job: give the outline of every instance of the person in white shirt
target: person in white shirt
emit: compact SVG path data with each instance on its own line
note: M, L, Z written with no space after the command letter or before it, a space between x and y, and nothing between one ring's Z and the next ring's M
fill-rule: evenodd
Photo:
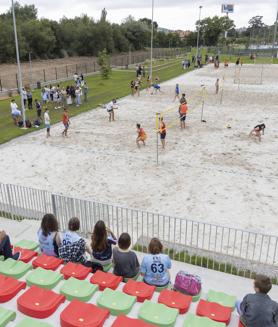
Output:
M23 86L22 90L22 94L23 98L24 106L26 109L27 99L27 92Z
M47 131L47 135L45 136L50 137L50 119L49 112L48 108L45 109L44 118L44 123Z
M21 112L22 111L18 110L18 107L15 101L15 99L12 99L10 104L11 112L12 117L15 125L18 125L19 120L21 116Z
M114 121L115 121L114 113L114 109L118 108L116 106L116 99L114 99L106 105L106 109L109 115L109 122Z

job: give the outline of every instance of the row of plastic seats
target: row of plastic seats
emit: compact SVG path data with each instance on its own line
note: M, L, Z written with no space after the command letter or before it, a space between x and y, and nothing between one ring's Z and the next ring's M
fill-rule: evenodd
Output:
M140 302L145 300L140 309L139 318L165 327L165 321L169 321L169 326L173 326L179 313L182 314L188 311L192 298L188 296L173 291L165 290L161 292L158 299L158 304L147 300L154 293L154 288L142 282L138 282L130 280L124 285L123 292L113 290L106 287L97 300L97 305L102 308L108 309L112 315L127 314L130 312L136 300ZM33 317L42 318L46 318L55 312L59 305L65 301L65 298L75 301L76 297L83 301L88 301L97 290L98 285L92 285L87 281L82 281L71 278L61 287L61 295L48 290L33 286L20 296L17 301L18 305L18 310ZM196 311L197 315L207 317L215 321L228 324L230 320L233 308L224 307L218 303L200 300ZM15 280L9 277L2 276L0 283L1 288L0 295L1 302L8 301L13 297L22 289L26 288L26 283ZM108 275L108 273L96 272L100 274ZM51 274L56 272L47 272Z
M127 315L136 301L136 297L128 295L124 293L106 288L97 299L97 306L90 303L85 303L78 300L73 300L61 313L60 317L61 327L74 326L102 326L110 314L116 316L123 315ZM53 314L66 299L64 295L56 293L50 290L43 289L35 286L34 285L17 298L17 307L19 311L28 316L35 318L43 319L48 317ZM179 310L175 309L169 308L163 304L152 302L146 299L141 306L138 313L138 318L148 323L163 327L171 327L175 325ZM224 322L216 321L219 319L228 319L224 312L225 308L217 304L219 311L213 313L209 310L216 307L216 303L212 303L201 300L197 308L197 316L199 313L202 317L198 317L192 314L187 315L185 321L184 326L203 326L224 327L228 321ZM9 320L13 320L15 316L11 311ZM230 309L230 314L232 309L226 308L226 314ZM0 320L0 325L4 322ZM210 319L212 316L213 320Z

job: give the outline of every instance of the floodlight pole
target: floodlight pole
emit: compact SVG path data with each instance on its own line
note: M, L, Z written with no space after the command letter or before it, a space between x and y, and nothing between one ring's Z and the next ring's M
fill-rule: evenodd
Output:
M197 41L197 45L196 54L195 63L196 63L199 53L199 43L200 31L200 27L201 11L203 6L199 6L199 17L198 24L199 22L198 27ZM196 64L195 65L196 67Z
M29 76L30 82L29 80L30 87L31 89L32 81L32 63L31 52L29 52Z
M22 77L20 61L19 52L18 41L16 25L16 21L14 5L14 1L12 0L12 8L13 22L15 38L16 56L17 60L18 76L18 84L21 100L22 113L23 123L23 127L26 128L25 114L25 110L23 97L22 82Z
M273 59L274 57L274 51L276 40L277 32L278 16L278 0L277 1L277 12L275 24L274 28L273 43L272 47L273 51Z
M154 24L153 20L154 12L154 0L152 0L152 14L151 31L151 56L150 60L151 58L150 69L150 77L149 75L150 80L152 80L153 66L153 40Z

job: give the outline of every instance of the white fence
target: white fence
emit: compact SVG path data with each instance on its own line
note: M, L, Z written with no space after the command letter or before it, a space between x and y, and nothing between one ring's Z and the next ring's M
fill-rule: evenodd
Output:
M272 277L277 284L278 273L278 256L277 249L278 237L274 235L269 235L240 229L181 218L172 217L149 212L122 207L94 201L74 198L56 194L47 191L0 183L0 215L13 219L33 219L40 220L45 213L53 212L58 218L61 230L66 229L68 220L74 216L79 217L81 222L80 232L87 236L91 233L97 220L102 219L118 236L123 232L128 232L131 236L133 244L137 250L146 252L146 246L151 237L157 237L163 241L167 253L174 259L230 273L251 277L254 272L265 273Z

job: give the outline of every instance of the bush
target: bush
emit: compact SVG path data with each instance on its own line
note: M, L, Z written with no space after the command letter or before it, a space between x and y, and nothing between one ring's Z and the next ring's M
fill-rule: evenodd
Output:
M98 57L98 62L97 60L99 67L100 65L101 74L103 78L103 79L107 79L110 77L111 73L110 58L108 54L106 49L103 49L105 50L99 52Z

